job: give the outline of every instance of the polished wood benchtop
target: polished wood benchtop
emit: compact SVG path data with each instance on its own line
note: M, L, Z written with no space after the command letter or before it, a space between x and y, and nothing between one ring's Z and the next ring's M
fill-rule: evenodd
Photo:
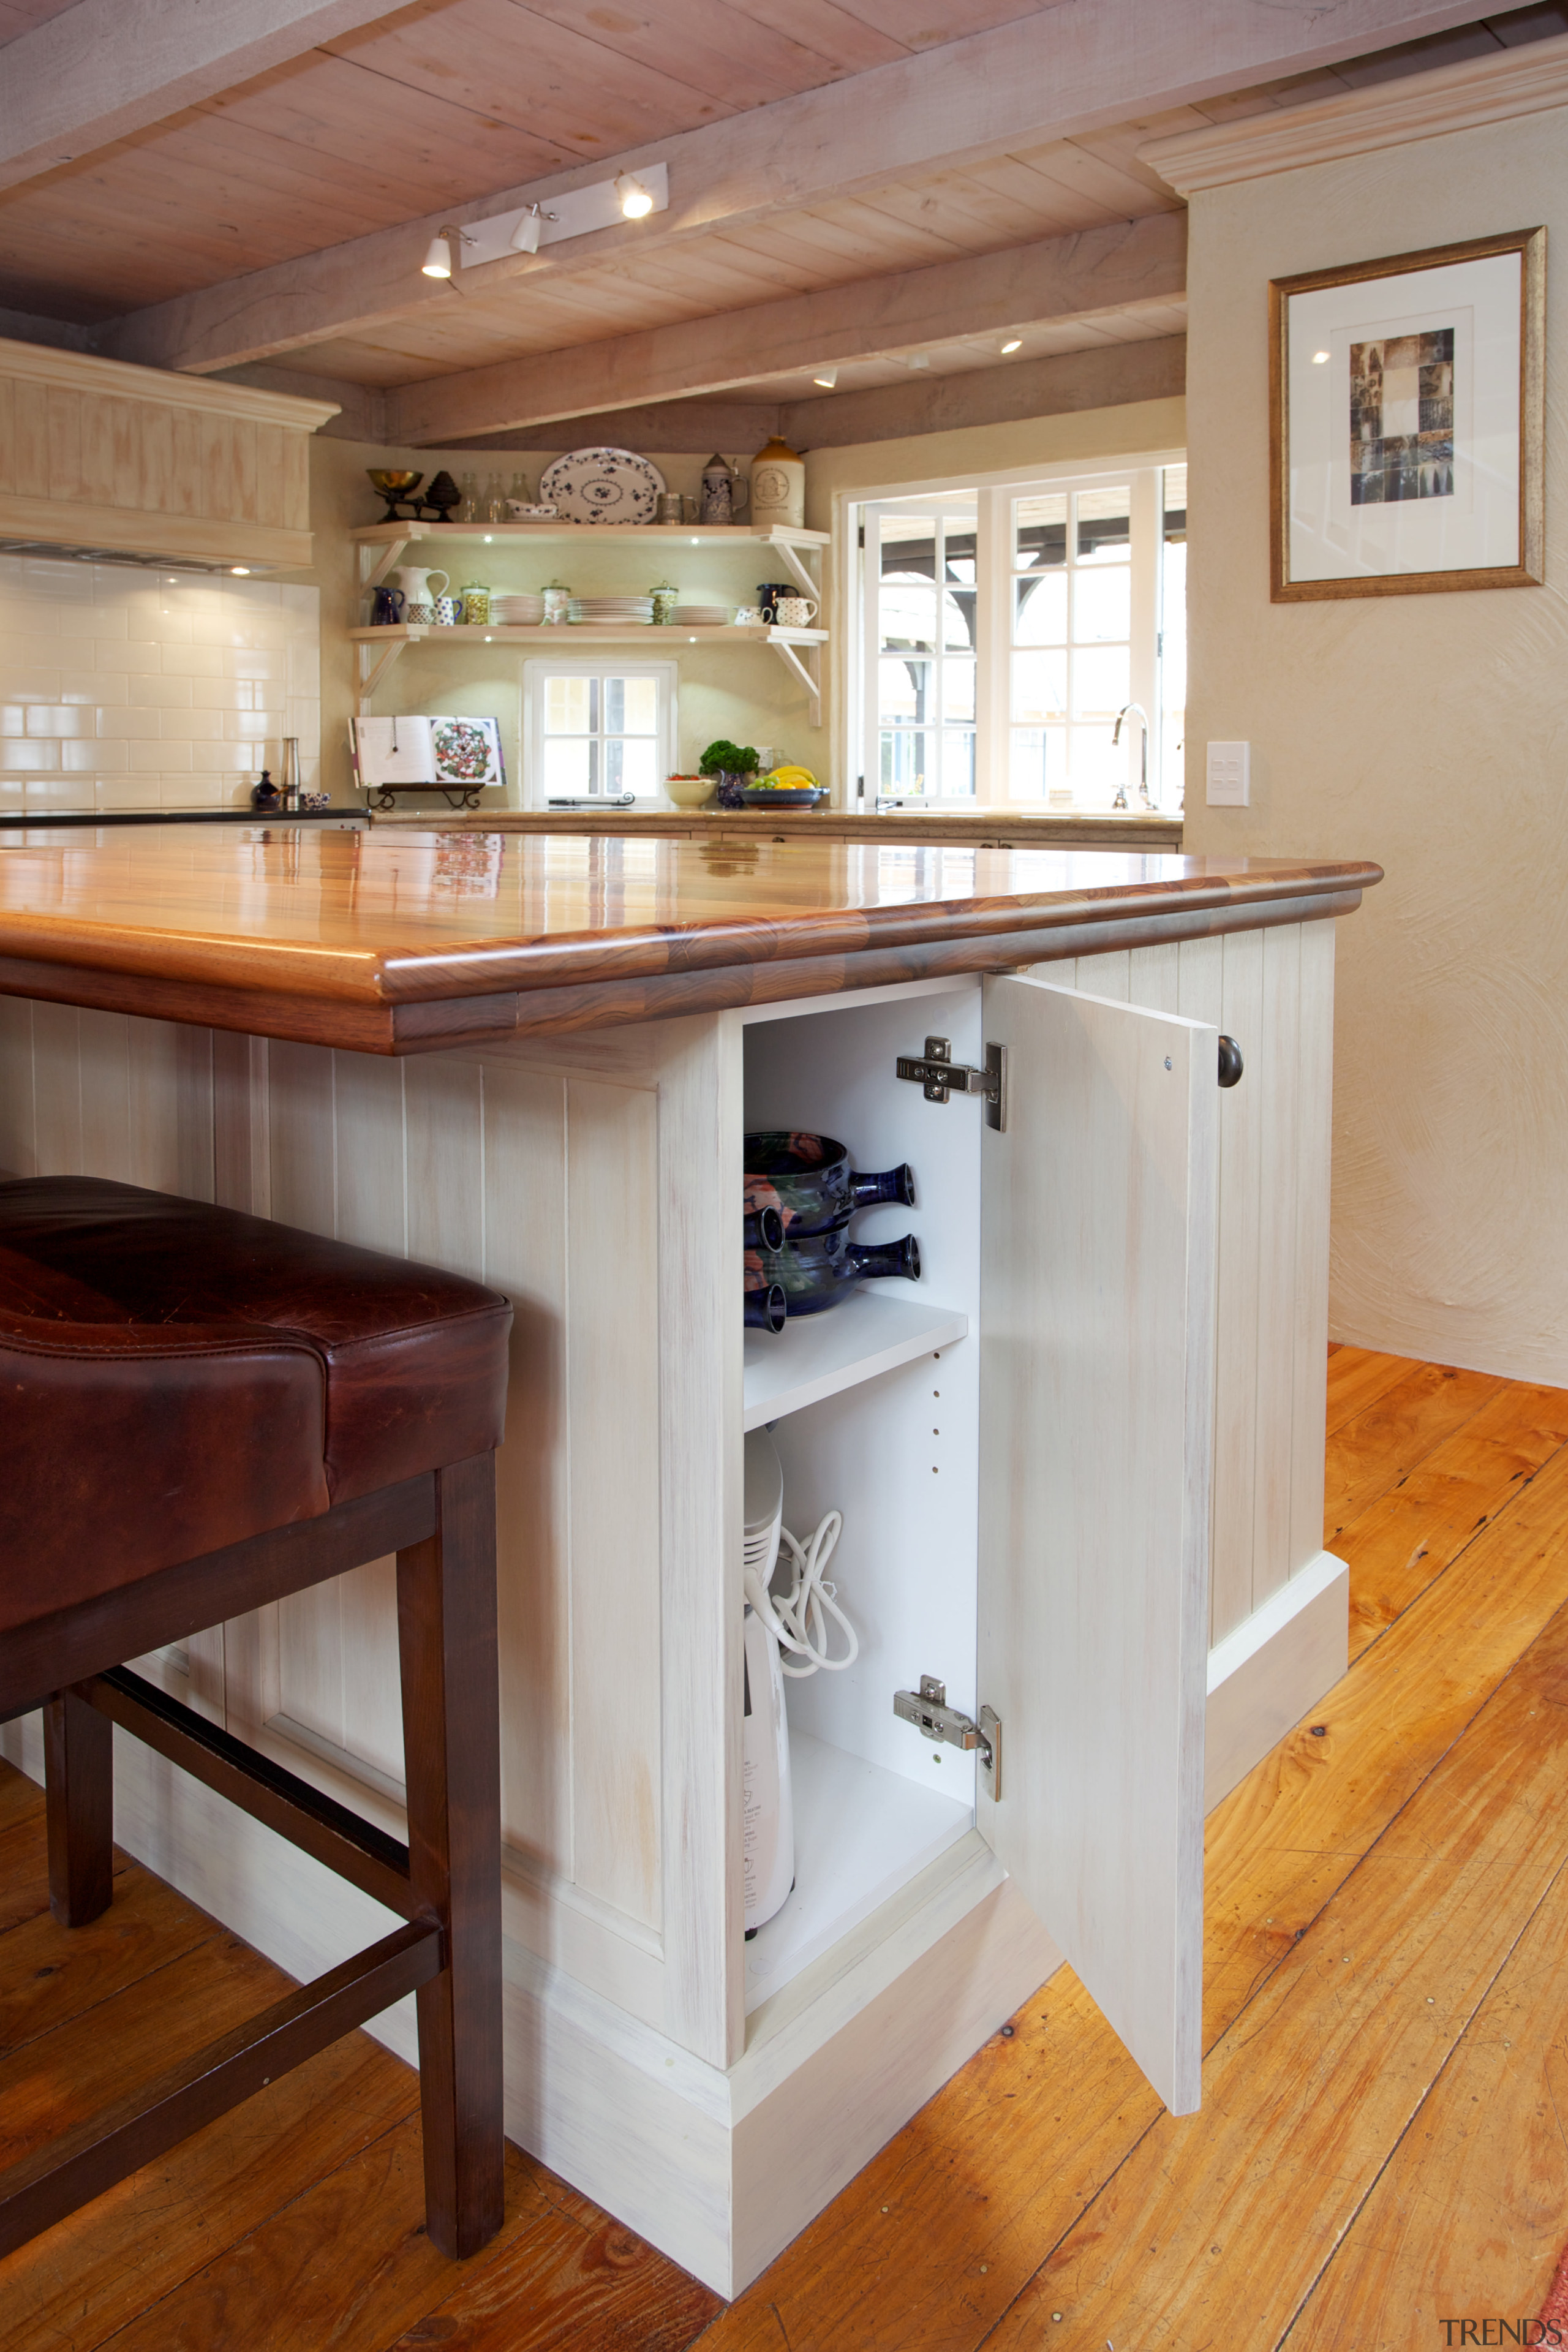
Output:
M1381 872L1373 864L1200 858L1154 854L841 842L731 843L397 827L354 833L276 824L19 834L0 837L0 992L393 1055L964 972L1348 912Z
M1145 810L1045 813L999 804L974 810L889 810L879 814L831 809L722 809L708 804L697 809L510 809L447 814L438 809L369 813L372 825L452 828L525 833L614 834L660 838L865 842L997 846L1149 848L1175 853L1182 848L1184 821L1181 814Z

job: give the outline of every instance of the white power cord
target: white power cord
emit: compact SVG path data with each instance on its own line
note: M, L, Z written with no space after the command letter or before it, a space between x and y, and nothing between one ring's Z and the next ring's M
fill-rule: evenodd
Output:
M837 1601L837 1588L824 1577L842 1528L842 1515L835 1509L827 1513L805 1548L787 1528L780 1528L779 1567L788 1566L791 1584L783 1595L773 1594L753 1567L744 1569L744 1593L754 1612L781 1644L781 1672L791 1678L803 1678L821 1669L837 1672L853 1664L858 1654L858 1636ZM846 1654L836 1658L827 1654L831 1635L826 1618L830 1616L841 1627L847 1643ZM791 1655L807 1662L791 1664Z

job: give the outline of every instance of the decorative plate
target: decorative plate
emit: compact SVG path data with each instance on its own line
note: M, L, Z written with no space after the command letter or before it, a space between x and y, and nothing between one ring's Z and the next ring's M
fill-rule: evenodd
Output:
M646 457L617 447L591 447L566 454L545 469L539 485L540 500L554 502L562 518L579 524L645 524L654 521L658 498L667 488L663 476Z

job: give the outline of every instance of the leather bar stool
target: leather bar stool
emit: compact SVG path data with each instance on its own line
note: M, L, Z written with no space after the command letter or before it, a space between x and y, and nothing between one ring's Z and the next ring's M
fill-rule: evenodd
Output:
M62 1925L84 1925L110 1903L112 1724L119 1724L403 1916L395 1932L0 2175L0 2253L17 2245L408 1992L416 1991L427 2228L438 2248L458 2257L484 2244L502 2221L499 1790L493 1452L501 1433L511 1307L472 1281L249 1216L95 1179L55 1178L0 1184L0 1722L44 1705L50 1900ZM395 1551L409 1840L402 1844L126 1670L124 1661Z

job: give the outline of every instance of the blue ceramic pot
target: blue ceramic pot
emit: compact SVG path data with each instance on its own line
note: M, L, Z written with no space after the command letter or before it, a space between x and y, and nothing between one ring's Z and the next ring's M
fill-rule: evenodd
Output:
M909 1163L876 1175L851 1171L847 1148L833 1138L797 1131L762 1131L745 1135L743 1141L747 1209L752 1212L771 1202L779 1207L786 1238L795 1239L826 1230L857 1211L884 1201L912 1207L915 1202L914 1181Z
M835 1307L862 1280L900 1276L914 1280L921 1278L919 1243L912 1234L882 1245L863 1245L848 1240L848 1216L823 1231L804 1236L789 1235L782 1251L757 1251L758 1282L782 1290L789 1316L813 1314Z

